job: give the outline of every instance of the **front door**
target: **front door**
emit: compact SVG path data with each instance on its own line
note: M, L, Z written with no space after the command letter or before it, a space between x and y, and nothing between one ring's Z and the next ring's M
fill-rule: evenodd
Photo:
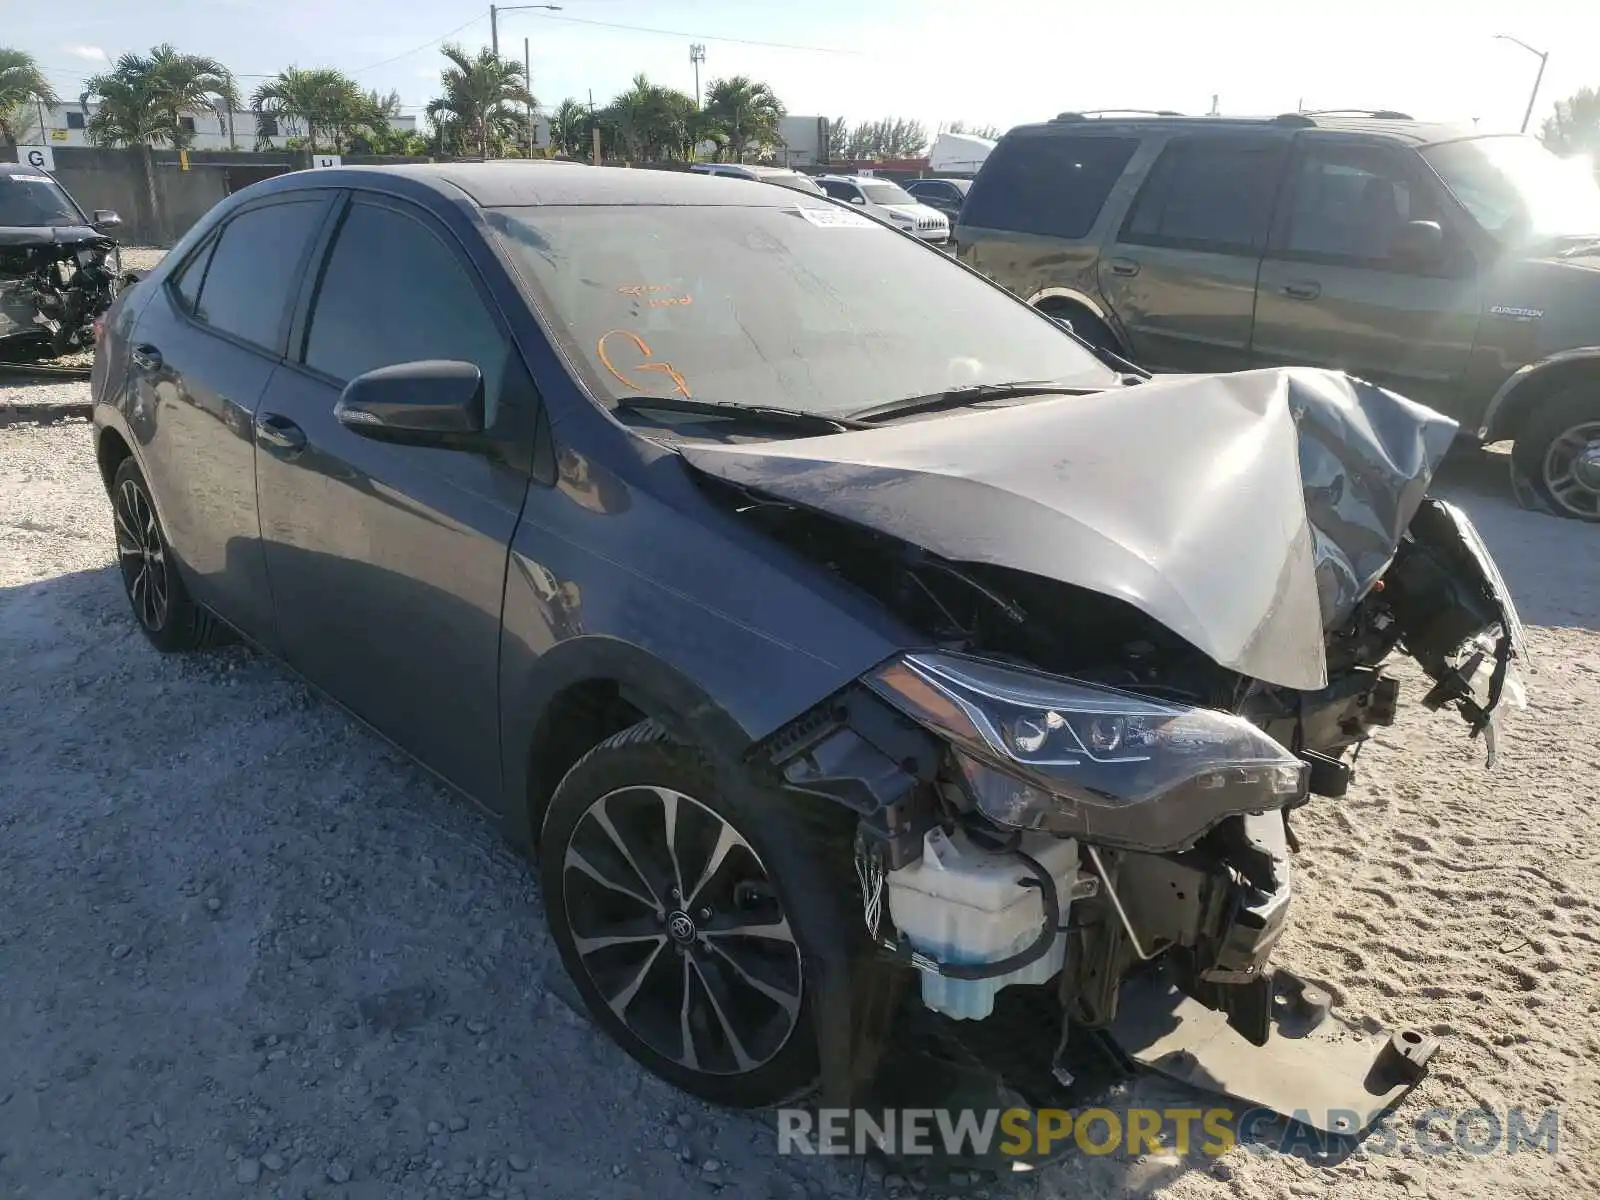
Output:
M1159 371L1208 372L1238 370L1248 364L1258 271L1269 233L1274 202L1287 155L1287 135L1268 131L1224 137L1181 137L1168 142L1147 176L1123 225L1099 258L1098 286L1125 330L1134 362Z
M270 386L257 413L258 481L263 538L284 652L292 665L440 774L488 805L499 800L497 664L508 547L526 493L535 401L519 356L478 274L450 233L431 217L401 202L356 193L336 228L298 343ZM482 453L384 443L354 433L337 422L332 408L348 380L378 367L428 359L472 361L483 371L492 448Z
M161 507L162 523L192 595L256 641L274 648L273 615L259 536L252 427L256 407L281 358L292 304L306 260L329 209L326 195L300 192L243 209L191 253L143 309L133 332L130 372L130 422L141 449L141 463Z
M1284 199L1260 276L1252 352L1257 365L1304 365L1343 370L1459 417L1466 415L1461 389L1479 322L1481 288L1472 254L1456 226L1437 180L1429 178L1411 152L1321 135L1304 135L1297 146ZM1396 254L1398 230L1411 221L1438 221L1444 238L1436 253L1424 258Z

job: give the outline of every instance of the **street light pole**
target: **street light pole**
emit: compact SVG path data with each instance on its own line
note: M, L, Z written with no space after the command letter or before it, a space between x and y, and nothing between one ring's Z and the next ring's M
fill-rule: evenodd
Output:
M1540 51L1517 38L1503 34L1494 35L1497 40L1506 40L1518 45L1540 59L1540 65L1528 101L1520 132L1526 132L1530 121L1549 56L1549 51Z
M536 9L556 12L562 10L562 6L555 4L527 4L504 6L491 5L489 11L491 26L491 50L498 61L499 55L498 26L498 14L503 12Z

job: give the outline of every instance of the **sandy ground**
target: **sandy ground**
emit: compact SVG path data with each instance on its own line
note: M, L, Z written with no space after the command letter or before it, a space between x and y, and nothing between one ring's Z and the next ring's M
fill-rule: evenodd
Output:
M1332 984L1344 1013L1432 1029L1444 1042L1429 1076L1396 1114L1402 1127L1432 1109L1561 1109L1558 1153L1424 1155L1409 1145L1321 1164L1293 1154L1239 1150L1221 1159L1077 1157L1027 1177L899 1177L874 1164L782 1158L763 1118L710 1111L651 1079L556 997L559 966L529 873L478 813L272 664L240 647L188 660L157 656L136 632L114 571L110 521L82 423L0 431L0 1197L497 1197L880 1196L1056 1197L1158 1195L1179 1198L1600 1196L1600 703L1600 531L1514 509L1501 455L1452 464L1440 489L1469 507L1494 548L1530 625L1540 669L1492 774L1454 716L1426 714L1412 688L1400 722L1366 750L1353 794L1297 815L1299 891L1281 961ZM1201 1104L1205 1099L1142 1077L1117 1102ZM28 400L83 399L84 384L24 388Z

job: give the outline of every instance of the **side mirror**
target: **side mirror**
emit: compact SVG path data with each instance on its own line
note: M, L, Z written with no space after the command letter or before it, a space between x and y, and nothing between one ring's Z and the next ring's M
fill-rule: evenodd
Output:
M375 369L349 381L334 407L334 415L341 425L353 432L372 439L421 446L464 449L476 448L485 425L483 374L475 364L459 361L431 360L405 363Z
M102 232L118 227L123 223L119 214L113 210L105 209L95 209L92 214L92 224L95 229Z
M1414 220L1402 225L1395 231L1390 247L1391 257L1397 260L1417 264L1429 264L1437 262L1443 257L1445 245L1443 230L1439 222L1432 220Z
M851 197L849 203L856 205L865 206L866 202L864 197L858 194Z

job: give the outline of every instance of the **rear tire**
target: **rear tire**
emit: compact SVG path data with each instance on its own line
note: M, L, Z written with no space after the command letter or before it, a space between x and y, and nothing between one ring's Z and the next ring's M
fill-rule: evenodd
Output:
M1600 458L1595 457L1600 448L1600 387L1593 384L1556 393L1542 401L1530 416L1513 443L1513 466L1543 504L1559 516L1600 524Z
M1108 351L1121 357L1126 357L1119 340L1108 324L1085 308L1072 304L1059 304L1049 307L1042 307L1041 311L1054 318L1068 323L1076 335L1099 349Z
M670 739L660 724L647 719L591 749L565 776L550 800L539 845L539 869L547 920L565 966L593 1019L632 1057L666 1081L709 1102L742 1109L772 1106L802 1097L817 1087L820 1065L809 973L818 957L837 958L851 937L866 940L854 888L837 886L839 856L848 875L853 823L843 811L814 810L754 784L725 788L702 754Z
M110 489L119 567L135 619L153 646L164 653L186 652L208 647L221 639L215 618L192 600L178 571L146 483L134 459L130 455L118 466Z

